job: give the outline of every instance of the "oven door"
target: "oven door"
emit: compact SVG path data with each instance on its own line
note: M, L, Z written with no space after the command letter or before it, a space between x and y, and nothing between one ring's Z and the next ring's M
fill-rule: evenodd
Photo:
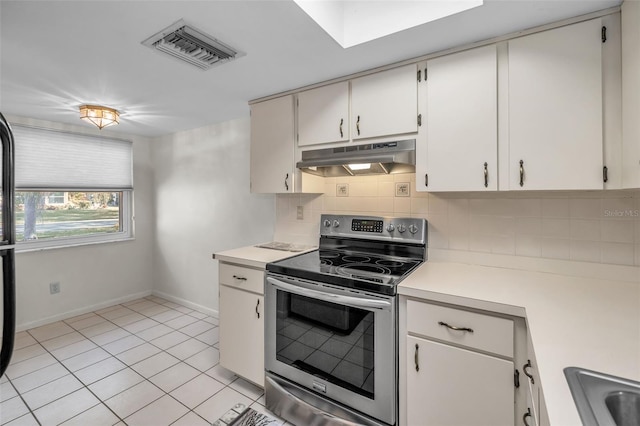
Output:
M317 394L391 425L397 422L397 353L396 302L395 297L355 291L321 283L273 274L267 274L265 290L265 367L267 371L282 377Z

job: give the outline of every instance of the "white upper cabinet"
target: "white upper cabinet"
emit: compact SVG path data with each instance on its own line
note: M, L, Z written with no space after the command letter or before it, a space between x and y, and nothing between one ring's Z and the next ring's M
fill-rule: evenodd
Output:
M351 136L353 140L411 133L415 133L418 129L417 118L418 112L417 89L417 68L416 63L401 67L353 79L351 83Z
M284 193L293 192L294 158L295 143L294 138L294 111L293 96L289 95L251 105L251 166L250 170L251 176L251 193Z
M301 92L297 95L298 119L298 146L302 146L335 142L349 141L349 82L345 81Z
M625 1L622 5L622 110L623 117L622 124L624 174L623 175L623 187L628 188L640 188L640 182L640 2L634 1Z
M603 126L602 27L601 18L588 21L513 39L508 42L508 74L509 172L508 189L520 190L603 189Z
M420 158L417 162L416 181L418 188L430 191L472 191L497 190L497 148L497 53L495 44L441 57L427 61L426 100L426 150L422 140L416 152Z

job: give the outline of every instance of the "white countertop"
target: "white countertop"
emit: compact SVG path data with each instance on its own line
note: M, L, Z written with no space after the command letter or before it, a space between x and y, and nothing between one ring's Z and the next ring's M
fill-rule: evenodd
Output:
M214 259L221 261L264 269L268 263L280 260L307 252L315 249L317 247L306 247L301 251L296 252L262 248L254 246L249 246L220 252L214 254Z
M526 317L528 329L531 336L549 419L552 426L582 425L563 372L564 367L576 366L640 381L640 284L636 282L576 277L548 273L429 260L401 282L398 288L399 294Z

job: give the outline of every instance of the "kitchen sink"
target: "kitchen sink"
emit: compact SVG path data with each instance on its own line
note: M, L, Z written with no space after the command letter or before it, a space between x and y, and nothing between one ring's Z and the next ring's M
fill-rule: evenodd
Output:
M584 426L640 426L640 382L576 367L567 367L564 371L579 414Z
M614 420L616 425L623 426L640 425L640 393L624 391L612 393L605 398L606 405Z

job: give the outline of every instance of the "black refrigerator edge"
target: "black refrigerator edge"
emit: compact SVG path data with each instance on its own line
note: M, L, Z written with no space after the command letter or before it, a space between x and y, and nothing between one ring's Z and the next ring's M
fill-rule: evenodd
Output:
M2 257L3 305L2 340L0 355L0 378L4 373L10 362L14 346L15 334L16 311L15 306L16 302L15 291L15 242L16 238L15 229L14 204L15 200L15 187L14 164L15 159L13 134L10 126L1 112L0 114L0 136L2 147L2 193L1 197L2 233L0 241L0 256Z

